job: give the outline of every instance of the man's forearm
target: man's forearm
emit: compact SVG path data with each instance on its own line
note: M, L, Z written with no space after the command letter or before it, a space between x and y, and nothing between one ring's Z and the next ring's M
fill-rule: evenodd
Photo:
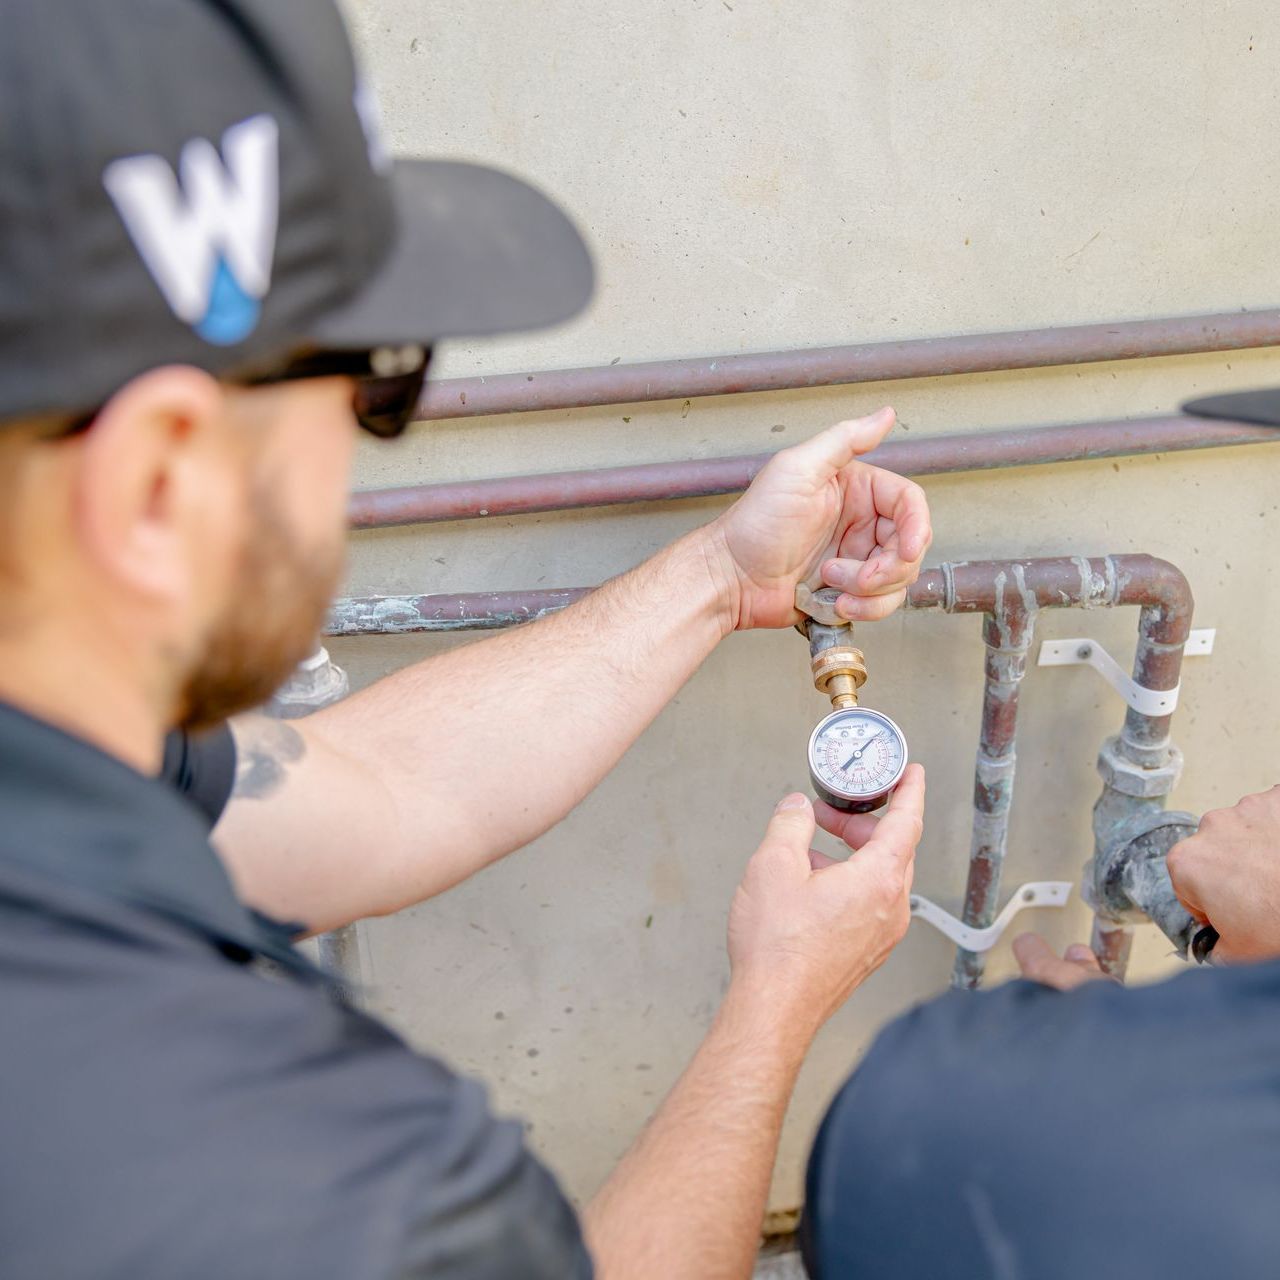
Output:
M366 914L393 910L439 892L552 827L592 790L734 624L732 589L712 536L698 530L559 614L411 666L295 726L294 758L256 773L269 784L255 787L250 735L240 737L249 786L218 828L218 842L247 901L323 928ZM306 844L306 875L300 875L287 852L259 847L267 832L306 829L308 805L324 817ZM270 752L278 747L272 730L262 735Z
M713 1027L688 1069L586 1213L587 1236L603 1280L743 1280L752 1270L782 1120L800 1065L820 1025L884 959L906 931L914 849L920 837L925 788L922 768L913 764L870 837L862 830L854 838L859 852L843 863L812 854L816 814L803 795L789 794L776 808L760 846L750 860L730 910L728 937L733 979ZM850 844L847 826L838 835Z
M773 1164L786 1107L813 1032L759 994L746 994L732 986L711 1030L685 1074L584 1214L587 1236L601 1280L737 1280L750 1275L757 1252Z
M716 520L557 616L417 665L293 727L245 722L235 730L243 780L214 836L245 900L272 914L326 929L365 914L391 911L440 891L551 827L594 787L723 636L734 627L783 627L796 620L795 584L816 574L843 590L836 607L863 620L886 616L902 599L929 542L928 516L922 491L908 480L857 462L890 430L894 415L887 411L842 423L772 458L743 497Z

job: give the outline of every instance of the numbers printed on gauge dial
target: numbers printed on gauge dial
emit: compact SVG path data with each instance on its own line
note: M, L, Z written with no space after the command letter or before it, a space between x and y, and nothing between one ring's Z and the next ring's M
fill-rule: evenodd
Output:
M880 712L856 707L837 711L826 717L815 729L809 743L809 767L815 789L824 800L838 808L853 811L868 811L880 805L900 779L907 763L907 749L904 735L894 722Z

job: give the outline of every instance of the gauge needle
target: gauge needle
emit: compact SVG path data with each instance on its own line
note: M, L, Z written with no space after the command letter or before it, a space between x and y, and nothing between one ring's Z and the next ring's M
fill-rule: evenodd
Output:
M861 745L841 767L842 771L846 770L856 761L861 759L862 755L866 748L870 743L883 734L884 730L882 728L863 741Z

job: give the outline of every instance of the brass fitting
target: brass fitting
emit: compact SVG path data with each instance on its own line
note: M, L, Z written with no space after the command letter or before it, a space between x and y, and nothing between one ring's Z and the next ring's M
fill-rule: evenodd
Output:
M814 654L811 665L815 688L830 698L833 710L841 710L858 705L858 691L868 677L863 652L851 644L838 644Z

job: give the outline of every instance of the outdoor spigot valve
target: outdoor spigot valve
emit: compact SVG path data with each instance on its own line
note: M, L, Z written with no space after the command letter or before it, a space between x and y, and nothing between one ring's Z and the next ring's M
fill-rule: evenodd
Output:
M1178 898L1167 869L1168 854L1176 844L1194 834L1200 823L1194 814L1182 811L1153 810L1139 812L1117 827L1108 841L1096 852L1087 869L1085 897L1105 919L1117 923L1149 919L1165 934L1181 957L1207 964L1219 938L1216 929L1193 918Z
M815 592L801 585L796 594L797 608L809 616L798 628L810 642L811 668L816 689L830 698L833 711L858 706L858 691L868 678L864 654L852 643L852 623L835 612L835 603L841 593L833 588L821 588Z

